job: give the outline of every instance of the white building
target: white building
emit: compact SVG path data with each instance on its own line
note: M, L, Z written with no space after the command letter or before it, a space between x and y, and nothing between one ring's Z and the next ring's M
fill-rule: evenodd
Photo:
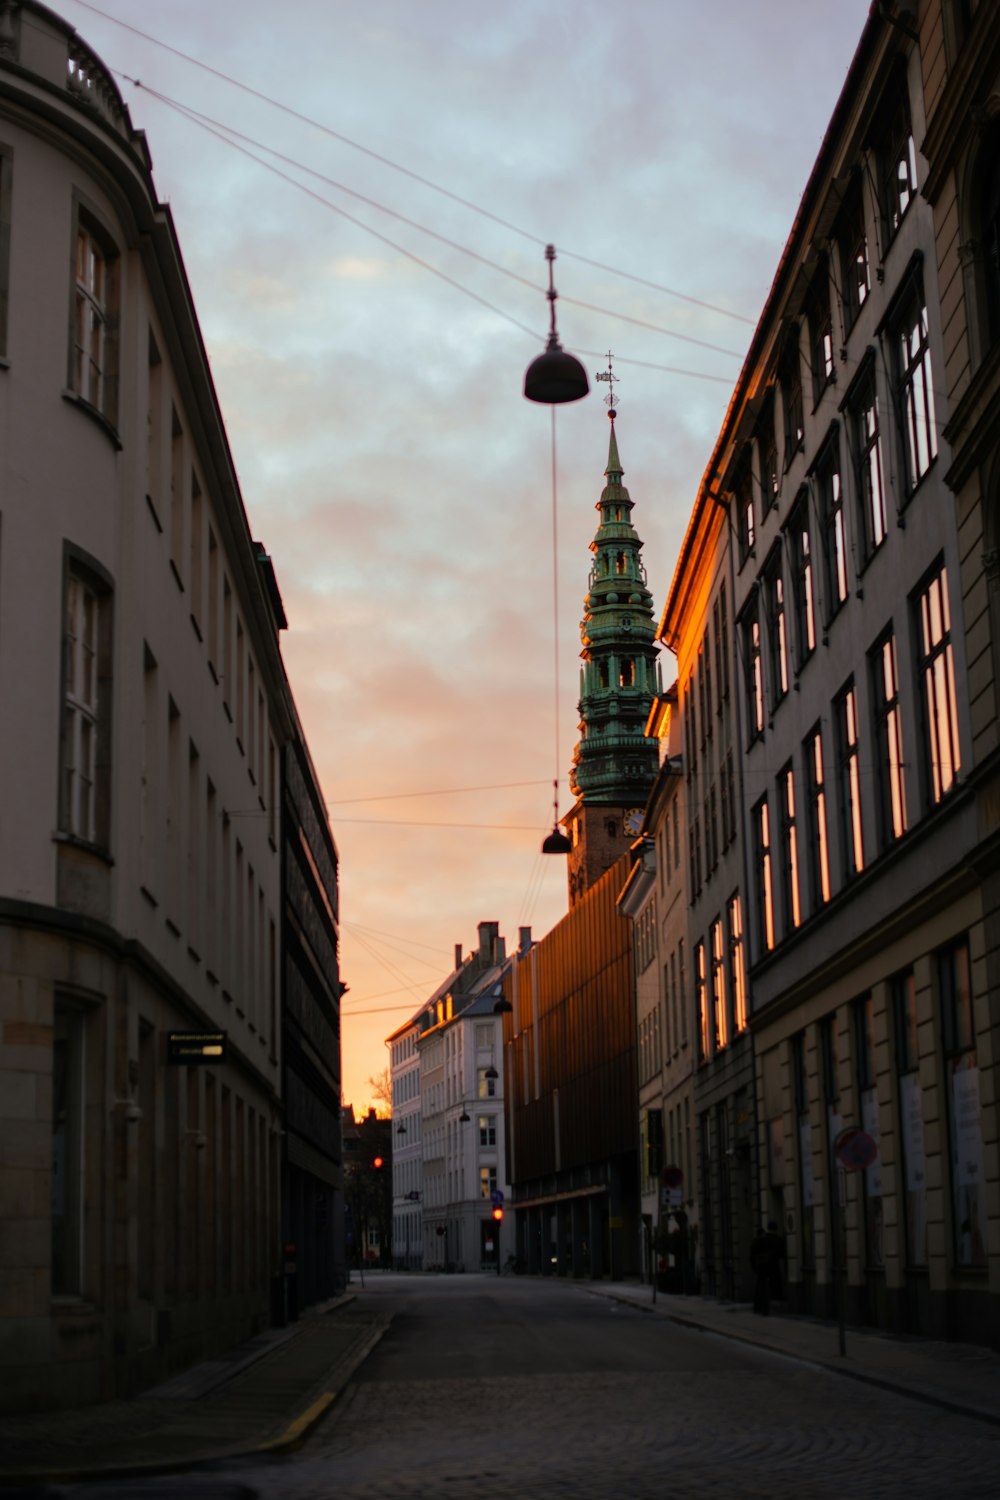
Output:
M496 1221L493 1210L509 1200L503 1103L502 980L508 962L497 922L479 923L479 947L466 958L456 945L455 969L413 1019L389 1038L394 1108L394 1259L430 1270L495 1270L513 1250L513 1231L507 1219ZM419 1070L419 1115L414 1106L414 1057ZM531 946L530 928L521 928L521 951Z
M34 1408L121 1396L266 1326L279 1251L279 753L292 727L277 634L284 621L269 559L251 537L169 211L156 197L144 135L134 129L111 76L68 26L43 5L4 4L0 40L0 685L4 730L0 743L0 1405ZM179 1033L206 1037L210 1050L196 1066L184 1050Z

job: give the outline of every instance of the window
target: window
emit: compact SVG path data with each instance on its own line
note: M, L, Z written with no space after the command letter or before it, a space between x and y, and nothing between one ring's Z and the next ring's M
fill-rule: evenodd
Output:
M793 769L790 763L779 775L778 785L781 831L781 872L784 920L786 933L798 926L801 919L800 902L796 810Z
M937 456L937 432L927 309L920 289L908 302L895 322L894 337L899 406L904 455L906 494L911 495Z
M706 625L701 656L701 668L704 679L705 707L705 733L709 739L712 734L712 723L713 703L711 649L709 630Z
M868 242L865 220L865 206L861 174L856 173L845 201L838 237L840 252L846 327L850 329L871 291L871 281Z
M892 999L902 1160L907 1263L914 1267L927 1265L927 1202L926 1159L923 1124L923 1099L919 1076L919 1050L916 985L913 970L895 976L892 982Z
M775 427L775 410L774 391L771 387L766 397L756 431L759 459L762 515L767 515L777 502L780 483L780 475Z
M831 620L846 600L848 595L846 542L838 433L835 427L821 453L816 465L815 477L818 490L822 532L825 592L825 618Z
M717 918L712 924L710 932L711 946L711 969L714 1030L714 1046L716 1051L724 1049L730 1043L730 1023L728 1001L726 988L725 949L722 922Z
M704 942L698 942L694 949L694 969L696 1012L699 1024L698 1038L699 1062L707 1061L709 1054L709 1021L706 982L706 963Z
M919 672L922 685L923 723L923 749L925 764L925 780L929 801L935 805L953 789L960 766L960 760L954 668L946 569L942 564L917 595L919 642Z
M853 1008L857 1083L862 1127L878 1147L880 1143L880 1126L876 1080L876 1050L874 1004L870 994L856 1001ZM874 1162L862 1171L865 1242L865 1263L870 1270L884 1266L884 1225L881 1158L877 1156Z
M788 524L787 533L792 572L792 587L795 627L795 643L796 659L799 669L809 659L816 645L813 571L808 500L808 489L803 489L797 499Z
M9 293L10 247L12 184L12 152L0 143L0 358L5 357L7 350L8 299Z
M492 1024L488 1023L477 1023L475 1029L475 1043L478 1050L488 1049L492 1049L494 1041L494 1028Z
M733 1009L734 1027L737 1034L745 1030L748 1022L745 961L743 938L741 904L739 894L735 893L729 900L727 910L729 934L730 960L733 989Z
M787 334L778 369L778 376L781 387L784 425L784 466L787 471L796 453L802 448L804 437L803 400L802 391L798 325L793 324Z
M51 1290L54 1295L79 1295L82 1289L83 1169L84 1074L83 1067L83 1016L80 1010L57 994L54 1002L52 1068L51 1204Z
M801 1241L800 1246L803 1267L812 1268L815 1264L814 1194L813 1152L806 1058L806 1039L804 1033L799 1033L791 1038L791 1063L797 1124L799 1183L801 1205L800 1222Z
M807 796L806 808L807 818L809 878L811 907L815 911L829 900L831 892L829 870L826 799L821 728L817 725L804 743Z
M491 1098L496 1097L496 1091L497 1077L493 1069L478 1069L478 1098ZM494 1076L488 1076L491 1072Z
M778 705L787 694L789 681L784 582L780 543L773 551L766 565L764 575L765 603L767 611L771 697L772 709Z
M479 1140L480 1146L486 1148L494 1148L496 1144L496 1115L484 1115L478 1117Z
M724 701L728 699L729 689L729 650L727 604L725 586L723 582L713 603L713 612L717 706L717 712L721 715Z
M850 418L852 423L858 478L858 491L866 560L882 545L886 534L886 512L882 462L878 402L873 361L870 361L852 400Z
M838 769L841 850L845 879L849 879L864 869L860 792L857 703L856 691L852 681L835 702L834 708Z
M98 411L113 425L117 422L118 385L117 349L118 335L118 258L108 239L84 210L78 208L74 252L74 308L72 357L70 385L77 395Z
M818 402L827 385L835 378L835 370L828 266L825 257L821 263L809 297L808 321L814 402Z
M840 1108L840 1042L837 1013L824 1016L819 1025L823 1096L825 1105L827 1136L827 1192L830 1234L828 1263L837 1266L843 1265L842 1208L837 1190L837 1164L834 1152L835 1143L844 1126Z
M773 950L775 941L774 926L770 828L768 803L766 796L755 807L752 814L753 822L754 859L758 899L757 918L758 922L757 939L762 952Z
M981 157L984 167L980 177L980 190L978 196L979 257L981 261L981 279L985 318L986 348L1000 340L1000 126L994 125L984 142ZM3 295L2 209L0 209L0 300ZM2 325L0 325L0 352L2 352Z
M496 1165L482 1166L480 1170L480 1194L482 1199L490 1200L491 1194L497 1191L497 1170Z
M746 676L746 689L749 736L751 741L764 732L764 707L763 676L758 594L755 588L741 619L741 630L743 638L743 652Z
M887 244L891 241L916 194L917 186L916 159L911 127L909 106L904 79L900 78L894 88L892 97L883 109L881 128L882 203Z
M941 1008L942 1036L946 1063L951 1164L953 1229L956 1258L960 1266L987 1267L987 1236L984 1159L979 1076L969 945L965 939L938 955L938 980Z
M752 472L749 449L744 449L734 478L733 485L737 514L740 562L743 563L753 550L756 540Z
M902 836L907 827L902 730L895 638L891 630L883 635L871 654L871 666L876 743L876 757L880 840L883 848Z
M107 584L77 561L70 561L66 569L63 638L63 704L61 737L59 826L61 831L90 844L107 846L110 829L111 594Z

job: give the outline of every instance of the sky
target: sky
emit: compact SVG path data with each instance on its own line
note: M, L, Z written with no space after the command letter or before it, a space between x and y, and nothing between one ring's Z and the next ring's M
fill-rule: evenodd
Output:
M271 552L288 619L282 653L327 806L340 860L343 1097L358 1113L377 1100L368 1082L388 1065L385 1040L451 972L455 943L474 948L479 921L497 921L511 951L523 924L541 938L567 911L565 860L539 854L553 819L553 778L561 817L573 804L567 779L578 728L580 625L608 448L607 386L592 379L613 353L619 450L659 620L696 491L869 8L868 0L445 0L48 0L111 69L151 149L156 189L173 214L253 534ZM556 245L557 328L591 375L591 395L556 412L556 554L553 549L550 409L524 401L523 370L545 345L548 241ZM674 680L673 658L663 652L664 683Z

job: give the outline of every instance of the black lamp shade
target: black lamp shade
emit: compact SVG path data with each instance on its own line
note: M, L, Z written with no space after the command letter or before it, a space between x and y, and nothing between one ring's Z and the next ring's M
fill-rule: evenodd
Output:
M525 374L524 394L527 399L540 403L553 405L577 401L589 393L588 379L583 365L572 355L563 350L554 332L550 336L545 352L532 361Z
M544 854L561 855L568 855L573 848L570 839L555 826L552 833L545 838L540 851Z

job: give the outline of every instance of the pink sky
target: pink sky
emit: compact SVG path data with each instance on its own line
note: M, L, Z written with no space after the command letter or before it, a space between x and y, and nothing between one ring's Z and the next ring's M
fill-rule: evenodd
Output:
M384 1040L448 974L455 943L473 947L479 920L497 920L511 948L521 924L542 936L566 910L565 862L538 854L551 819L554 742L549 412L522 399L523 372L547 332L545 240L556 243L559 332L594 374L610 346L620 379L619 447L657 611L662 609L691 502L868 9L867 0L711 0L508 0L494 7L457 0L370 0L364 7L320 0L101 0L51 0L118 77L135 123L148 131L157 186L175 218L254 534L272 553L289 621L282 650L328 805L341 860L344 1100L363 1110L387 1057ZM559 412L560 812L570 807L567 774L576 735L579 628L609 435L600 385L587 400ZM180 115L152 91L203 113L526 279L530 287L288 165L275 165L395 243L395 249ZM507 221L508 229L116 24L127 23ZM736 314L728 317L613 273L620 270ZM463 292L415 262L414 255L462 285ZM614 317L571 305L569 298L612 310Z

